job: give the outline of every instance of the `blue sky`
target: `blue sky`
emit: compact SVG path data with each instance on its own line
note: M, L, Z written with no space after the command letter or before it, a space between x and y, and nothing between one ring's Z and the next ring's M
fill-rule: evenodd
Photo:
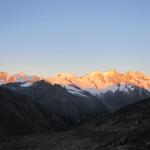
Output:
M12 0L0 0L0 69L11 73L15 73L21 71L27 72L29 74L53 75L62 72L68 72L82 75L95 70L105 71L114 68L122 72L125 72L129 70L138 70L150 75L150 0Z

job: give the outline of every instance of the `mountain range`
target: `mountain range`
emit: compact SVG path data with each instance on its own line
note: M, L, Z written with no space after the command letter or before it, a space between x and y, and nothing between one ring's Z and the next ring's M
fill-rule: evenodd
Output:
M135 72L128 71L127 73L122 73L118 72L115 70L109 70L111 71L104 72L96 71L83 76L77 76L73 74L65 73L61 73L51 77L43 77L35 75L28 75L23 72L20 72L17 74L10 75L9 73L5 72L0 72L0 83L2 84L20 82L28 82L32 83L36 81L43 80L44 80L52 84L59 84L65 86L69 85L73 85L85 90L91 90L90 92L94 91L99 90L118 84L130 84L147 89L150 89L150 77L142 73L137 71Z
M67 73L62 73L52 77L43 77L35 75L30 76L25 74L26 73L21 72L17 74L11 75L5 72L0 72L0 81L1 85L6 87L6 86L14 90L19 91L21 90L23 93L28 90L28 92L25 93L30 93L29 91L31 91L32 87L41 81L42 81L50 85L59 85L63 88L65 88L67 92L73 95L84 98L91 98L92 96L96 98L101 100L110 111L114 111L129 104L131 104L142 99L150 96L150 77L142 73L137 71L135 72L120 73L115 70L111 70L106 72L102 72L96 71L80 77Z
M149 133L148 130L148 121L150 89L150 77L138 72L134 72L120 73L115 70L113 70L106 72L95 72L79 77L67 73L59 74L53 77L43 77L35 75L29 76L22 72L12 75L5 72L0 72L0 145L0 149L16 149L17 142L12 140L15 137L26 135L25 140L20 141L21 145L18 149L27 149L22 146L24 142L29 147L31 146L26 143L30 138L27 136L33 134L41 140L39 141L46 143L48 147L42 147L42 149L49 149L49 143L45 142L50 138L51 140L50 144L54 147L51 149L81 149L101 149L103 150L108 149L112 150L114 149L125 150L129 147L134 150L142 150L142 147L149 148L149 144L148 141L149 137L145 132ZM130 137L131 136L141 136L145 139ZM30 141L34 140L37 142L32 135ZM45 141L41 138L45 138L45 134L47 134ZM55 134L55 132L60 132L60 130L62 133ZM11 138L12 142L6 141ZM140 144L135 140L143 142ZM10 147L11 143L16 144ZM59 143L57 148L55 143ZM37 149L42 146L37 144L38 145ZM148 143L145 147L144 142Z

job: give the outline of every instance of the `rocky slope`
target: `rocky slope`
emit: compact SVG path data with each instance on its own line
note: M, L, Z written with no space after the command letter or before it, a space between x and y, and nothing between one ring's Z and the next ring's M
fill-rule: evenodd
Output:
M37 108L37 104L33 103L31 99L26 96L20 95L17 94L13 92L2 87L0 87L0 130L1 136L17 135L21 134L25 134L38 133L47 132L52 130L50 122L48 122L38 108L43 107L40 104Z
M141 100L150 96L150 92L147 90L143 88L137 86L126 84L118 84L109 88L103 89L99 95L100 98L104 103L110 111L115 111L123 107L137 102Z
M56 115L71 123L71 124L78 123L85 119L93 117L97 114L107 111L107 108L106 108L101 100L95 97L89 93L88 92L84 92L82 96L76 95L70 93L64 88L59 85L52 85L48 83L43 80L36 82L32 85L28 87L24 87L20 86L20 83L13 84L8 84L4 86L4 87L14 91L18 93L19 94L27 95L27 96L32 98L33 101L47 107L51 112L51 113Z
M107 111L106 107L103 104L100 100L96 98L89 94L86 98L84 97L79 97L71 94L67 92L67 90L59 85L51 85L43 81L39 81L33 85L28 88L20 87L19 83L5 85L5 87L0 87L0 132L2 137L4 136L37 133L41 133L53 131L58 131L67 130L73 127L81 124L84 120L88 120L96 116L96 115Z
M48 82L44 80L40 80L33 83L26 83L18 82L1 85L15 91L16 92L24 94L30 97L34 100L39 103L42 103L43 105L47 105L56 111L57 111L62 114L61 109L66 110L69 108L74 110L74 112L68 111L69 112L73 114L78 114L77 112L82 113L86 112L87 114L89 110L90 114L98 112L102 109L103 111L102 105L106 105L104 106L110 111L114 111L119 109L127 105L134 103L143 99L150 96L150 94L149 90L134 85L126 84L117 84L102 90L101 89L99 93L94 93L94 94L86 90L82 90L82 89L74 85L67 85L64 87L61 85L53 85ZM59 106L63 103L63 106L59 107L54 106L54 102ZM76 116L76 118L80 118L77 115ZM74 108L70 107L74 105ZM83 111L80 110L84 110L84 112Z
M0 149L11 150L29 150L27 149L35 150L39 149L46 150L50 149L53 150L150 150L150 116L149 118L150 111L150 98L149 98L142 101L132 105L123 108L112 114L107 114L100 116L96 119L91 122L87 122L79 128L69 131L59 133L55 133L43 135L34 135L19 137L15 137L11 138L4 142L0 142Z

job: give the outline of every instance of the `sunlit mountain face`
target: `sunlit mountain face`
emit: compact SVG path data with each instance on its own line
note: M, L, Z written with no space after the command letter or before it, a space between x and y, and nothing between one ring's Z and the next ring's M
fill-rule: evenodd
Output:
M87 74L83 76L77 76L73 74L66 73L62 73L58 74L55 76L45 78L34 75L33 76L29 76L22 72L21 72L17 74L11 75L5 72L0 72L0 83L6 85L4 84L13 83L19 83L21 87L28 87L34 84L35 82L43 80L48 83L54 85L54 84L58 84L67 89L68 92L75 95L86 96L84 93L85 91L97 97L102 99L111 93L112 93L111 98L112 100L112 95L114 96L117 92L117 95L121 93L128 95L131 94L135 93L135 91L138 91L138 97L143 98L150 95L150 77L142 73L137 71L135 72L129 71L126 73L121 73L115 70L109 70L111 71L103 72L97 71Z
M126 73L122 73L118 72L115 70L109 70L111 71L104 72L96 71L80 77L73 74L66 73L62 73L55 76L46 78L37 76L36 75L30 76L26 75L25 73L21 72L17 74L11 75L6 72L0 72L0 84L12 83L21 82L28 82L33 83L37 81L43 80L43 79L47 82L51 83L52 84L59 84L63 86L68 86L73 85L82 89L87 90L93 89L98 90L104 89L109 87L112 86L120 84L128 84L133 85L147 89L150 89L150 77L140 72L134 72L130 71Z
M15 83L20 82L24 83L25 82L31 82L31 83L41 80L42 78L35 75L31 76L28 75L23 72L20 72L16 74L10 75L9 73L5 72L0 72L0 84Z
M143 74L144 73L138 72L132 72L130 71L126 73L120 73L115 70L111 70L107 72L101 72L97 71L80 77L78 77L72 74L68 74L64 73L65 74L59 74L56 76L47 78L46 80L51 83L54 84L69 85L75 85L81 88L82 89L88 90L89 89L93 89L98 90L107 88L107 87L119 84L129 84L148 89L150 88L150 77Z

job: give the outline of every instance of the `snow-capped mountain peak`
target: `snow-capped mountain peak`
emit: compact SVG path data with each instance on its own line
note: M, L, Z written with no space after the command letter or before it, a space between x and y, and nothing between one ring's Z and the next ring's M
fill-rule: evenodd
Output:
M15 75L22 76L28 76L22 71L20 71L20 72Z
M113 69L105 72L96 71L83 76L75 76L74 74L66 73L61 73L55 76L46 78L42 78L37 76L29 76L24 73L25 72L20 72L17 74L11 75L5 72L0 72L0 83L3 84L7 83L24 82L31 82L31 83L42 80L43 79L47 82L53 84L59 84L63 86L71 86L78 87L82 90L88 91L92 93L99 93L99 91L106 89L110 87L115 88L112 90L116 89L116 85L121 85L120 89L121 88L122 88L126 85L135 86L143 88L149 90L150 88L150 77L140 72L136 71L137 72L132 72L130 71L126 73L121 73ZM131 87L130 87L131 89L133 88Z
M55 76L46 78L42 78L37 76L29 76L22 72L14 75L10 75L6 73L2 72L0 74L0 84L13 83L20 82L16 84L10 84L10 88L14 85L13 91L14 90L16 90L16 87L22 89L27 90L35 86L38 80L39 81L43 80L45 84L40 88L45 88L45 86L50 84L50 86L53 86L54 84L58 84L65 88L67 92L72 94L81 98L87 99L91 96L103 101L103 103L107 106L109 110L115 110L132 103L137 102L137 101L147 97L150 96L150 77L143 74L144 73L136 72L132 72L122 73L118 72L115 70L111 70L106 72L102 72L96 71L91 73L83 76L76 76L72 74L66 73L62 73ZM6 86L8 85L3 85Z

